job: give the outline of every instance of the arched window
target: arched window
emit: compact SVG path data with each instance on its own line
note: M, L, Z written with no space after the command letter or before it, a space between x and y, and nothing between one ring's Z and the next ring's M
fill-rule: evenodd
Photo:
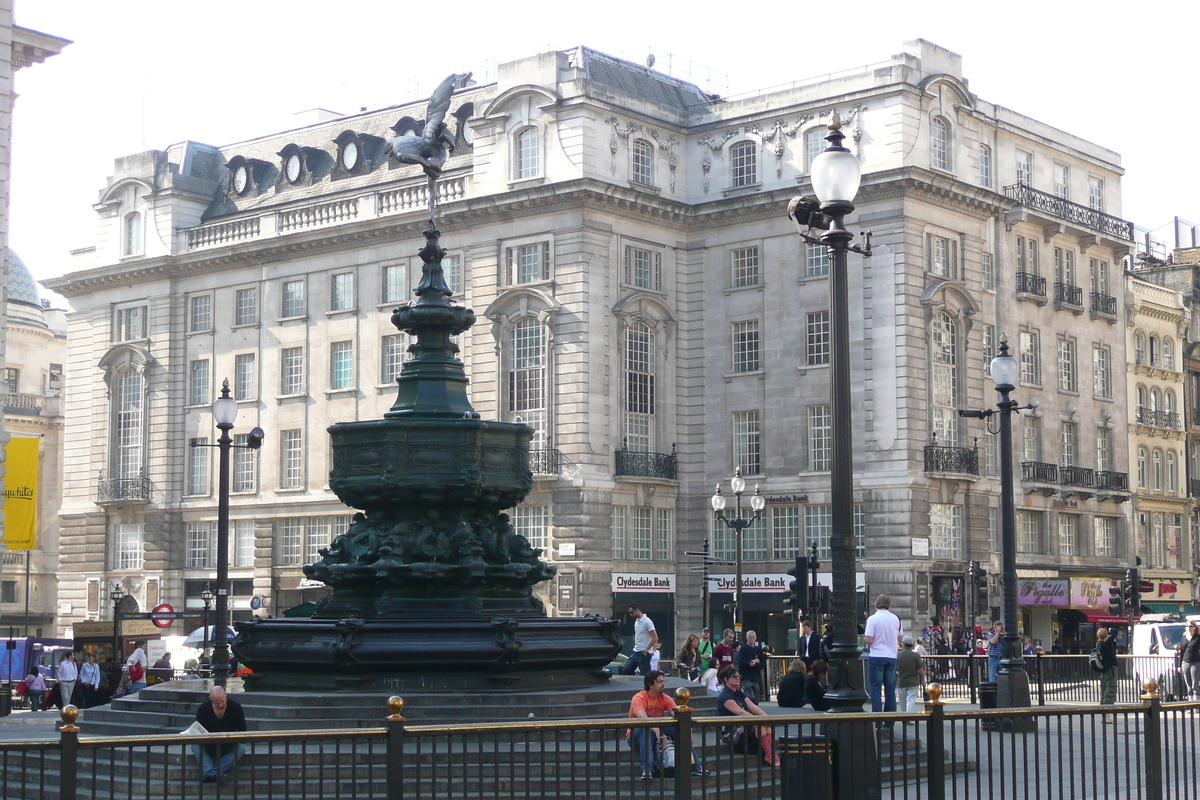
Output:
M544 326L535 318L525 318L516 323L509 331L508 366L508 421L516 421L517 417L536 430L530 449L545 449L548 445L547 418L546 341L546 331Z
M1139 447L1137 457L1137 481L1139 489L1144 490L1147 486L1147 450L1143 447Z
M935 117L932 121L931 146L931 163L934 168L945 170L950 170L950 135L948 122L939 117Z
M1162 452L1156 448L1152 453L1151 458L1151 488L1155 491L1161 491L1163 483L1162 464Z
M523 179L537 177L541 174L540 153L540 137L538 128L530 126L520 131L515 137L514 154L514 179Z
M937 445L957 448L959 439L957 400L959 381L956 347L957 333L955 321L943 311L934 319L931 340L932 369L931 398L933 417L933 430L937 437Z
M1167 389L1164 394L1164 411L1171 415L1175 414L1176 410L1176 398L1173 390Z
M820 126L816 126L807 131L804 136L805 154L805 163L806 171L811 172L813 160L825 149L826 143L822 135L826 133L826 129Z
M1174 348L1172 339L1168 338L1164 338L1162 344L1162 366L1166 369L1174 370Z
M632 182L649 186L654 185L653 153L653 147L649 142L642 140L635 140L632 149Z
M135 369L128 369L117 378L114 402L114 425L112 470L114 479L132 479L141 477L143 466L143 431L144 377Z
M635 322L628 327L625 334L626 410L625 441L626 449L641 452L651 452L654 448L654 422L656 394L655 377L655 334L645 323Z
M123 223L122 255L127 256L140 254L142 250L142 235L141 214L137 212L132 212L124 216Z
M1166 454L1166 490L1168 494L1173 495L1177 493L1178 479L1178 472L1175 451L1168 451Z
M1140 364L1145 362L1145 338L1141 332L1135 332L1134 339L1135 359L1135 363Z
M981 187L988 188L992 187L991 168L991 150L986 144L979 144L979 183Z
M1139 410L1148 409L1147 392L1144 386L1139 385L1137 388L1137 406Z
M732 146L730 150L730 158L732 182L733 187L741 187L752 186L758 183L757 166L757 143L753 141L745 141Z
M1153 412L1157 412L1161 407L1161 395L1158 389L1156 388L1151 390L1150 397L1150 410Z
M1157 336L1151 335L1149 339L1149 363L1156 366L1159 362L1159 340Z

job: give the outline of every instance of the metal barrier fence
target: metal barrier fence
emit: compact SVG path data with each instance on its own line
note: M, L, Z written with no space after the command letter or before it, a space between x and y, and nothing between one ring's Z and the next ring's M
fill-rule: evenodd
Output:
M59 742L0 743L0 797L9 798L123 800L157 797L437 800L448 798L692 798L700 795L739 798L866 798L870 800L1071 800L1082 798L1194 799L1200 752L1197 740L1200 703L1163 704L1156 694L1147 695L1145 705L948 712L935 685L924 714L803 714L765 718L695 717L682 690L675 721L639 719L407 726L399 699L393 698L384 727L373 729L105 738L81 738L72 707L65 712ZM643 778L638 753L627 744L626 731L652 728L675 733L678 768ZM193 747L242 744L246 750L221 783L202 784ZM745 729L741 744L732 742L735 718L760 727ZM764 731L779 762L764 758Z
M1087 655L1033 655L1024 656L1034 702L1041 707L1050 704L1100 702L1100 675L1091 669ZM1186 691L1178 669L1179 663L1175 655L1151 656L1135 656L1119 655L1117 703L1138 703L1146 680L1154 680L1162 697L1167 700L1187 700ZM988 658L976 655L922 656L927 682L937 682L941 687L943 700L963 700L973 703L978 702L978 684L988 679ZM771 656L767 668L767 683L771 697L777 696L778 686L793 656Z

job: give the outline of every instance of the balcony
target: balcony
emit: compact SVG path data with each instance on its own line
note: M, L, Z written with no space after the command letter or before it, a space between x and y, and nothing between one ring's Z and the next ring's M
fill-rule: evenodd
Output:
M1058 472L1059 483L1062 488L1061 493L1064 498L1076 497L1085 498L1091 497L1094 493L1095 483L1095 472L1091 469L1070 465L1058 465Z
M1117 301L1116 297L1097 292L1092 292L1090 308L1092 318L1102 317L1115 322L1117 318Z
M1179 412L1157 410L1139 406L1136 410L1136 419L1138 424L1163 429L1175 431L1182 431L1182 426Z
M1026 272L1016 272L1016 292L1018 300L1032 300L1043 306L1046 301L1046 278L1035 274Z
M5 395L4 408L4 414L9 415L41 416L45 399L39 395L9 392Z
M531 471L535 476L556 476L561 474L565 471L573 471L577 466L559 450L550 448L533 450L529 451L529 463Z
M1082 313L1083 309L1083 292L1082 288L1068 284L1057 282L1054 285L1055 294L1054 299L1055 308L1072 310L1076 313Z
M1025 494L1030 494L1038 492L1048 496L1056 494L1059 481L1058 465L1051 463L1032 461L1022 461L1021 466L1021 478L1022 484L1030 484L1024 487Z
M978 476L979 470L978 449L929 445L924 448L925 473L948 473Z
M1004 187L1004 194L1020 205L1033 210L1126 242L1134 242L1134 227L1132 223L1080 204L1072 202L1022 184L1018 184Z
M133 478L105 479L102 470L98 482L97 505L136 504L147 503L151 500L152 486L151 481L143 475Z
M644 477L677 480L677 458L673 445L671 454L633 451L625 449L615 451L615 477Z

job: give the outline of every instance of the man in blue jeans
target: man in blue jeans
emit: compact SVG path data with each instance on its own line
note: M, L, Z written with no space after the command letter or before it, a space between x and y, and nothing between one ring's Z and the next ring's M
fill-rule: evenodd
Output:
M877 611L868 618L864 638L869 648L868 675L872 712L893 712L897 710L895 693L896 687L896 664L899 638L902 632L902 625L898 617L890 611L890 596L881 593L876 600Z
M995 622L991 633L988 639L988 680L993 683L997 682L1003 654L1004 627L1001 622Z
M645 677L651 670L650 662L652 653L659 645L657 634L653 623L637 604L633 603L628 608L628 612L634 620L634 642L633 651L626 663L621 667L621 675L631 675L638 671Z
M241 705L228 697L224 689L218 686L211 689L208 701L200 706L195 719L209 733L222 733L243 732L247 730L246 719ZM219 745L193 746L192 751L194 757L200 765L204 783L219 783L224 775L246 751L246 745L240 743L224 742Z

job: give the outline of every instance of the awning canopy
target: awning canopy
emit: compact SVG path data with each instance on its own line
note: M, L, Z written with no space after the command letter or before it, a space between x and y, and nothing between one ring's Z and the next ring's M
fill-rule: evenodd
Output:
M1176 602L1148 602L1142 604L1144 608L1156 613L1180 613L1180 608L1181 604ZM1200 614L1200 609L1188 603L1183 603L1183 614Z
M1077 609L1083 614L1088 622L1100 624L1127 624L1130 619L1125 616L1115 616L1106 612L1095 610L1089 610ZM1132 618L1135 623L1140 619L1140 615L1136 615Z

